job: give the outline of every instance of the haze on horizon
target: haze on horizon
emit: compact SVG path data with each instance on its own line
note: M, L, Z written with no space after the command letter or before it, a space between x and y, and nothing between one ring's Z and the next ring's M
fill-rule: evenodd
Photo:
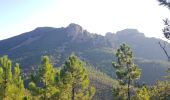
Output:
M166 18L170 18L170 12L167 8L160 6L157 0L14 0L1 0L0 3L0 31L1 37L0 35L0 40L15 36L25 32L30 31L38 27L48 26L51 27L65 27L71 23L75 23L81 25L82 27L90 32L95 33L101 34L103 35L108 32L116 32L128 28L138 29L140 32L145 33L146 36L153 37L157 37L161 38L162 36L161 31L163 27L163 23L162 19Z

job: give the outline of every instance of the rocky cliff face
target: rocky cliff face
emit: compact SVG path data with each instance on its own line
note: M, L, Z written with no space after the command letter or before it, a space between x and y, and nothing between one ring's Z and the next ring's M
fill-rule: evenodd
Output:
M68 32L69 34L67 35L75 37L80 34L83 34L83 29L80 25L72 23L70 25L66 27L67 34Z

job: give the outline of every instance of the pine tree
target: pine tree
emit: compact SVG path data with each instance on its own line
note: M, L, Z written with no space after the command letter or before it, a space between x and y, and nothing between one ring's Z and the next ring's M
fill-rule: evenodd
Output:
M1 79L0 77L1 81L0 79L1 89L1 98L5 98L3 99L7 98L8 94L8 91L11 84L10 84L12 81L12 74L11 70L12 62L7 58L9 57L5 56L1 58L0 61L1 67L0 68L0 72L1 76L0 74Z
M63 69L61 69L61 80L63 88L61 95L61 100L91 100L95 92L95 88L90 86L89 85L89 80L88 75L86 71L85 66L86 66L84 62L82 62L79 58L74 55L71 55L67 61L66 61Z
M52 65L49 60L48 56L45 56L42 58L42 62L38 70L37 74L33 75L32 76L32 82L29 83L29 87L30 91L33 96L37 96L36 99L47 100L52 98L53 96L54 95L59 92L58 88L55 83L55 71Z
M22 100L24 96L25 89L24 88L24 81L22 80L21 73L20 69L19 64L16 64L15 68L14 69L13 82L14 87L13 85L14 89L14 93L13 98L16 100Z
M139 79L141 72L141 71L135 63L134 65L132 50L131 52L130 46L129 48L126 44L122 44L119 49L117 49L116 55L117 59L117 63L113 62L112 64L113 66L116 70L116 74L117 78L119 81L121 85L126 85L127 83L127 92L128 100L132 99L131 98L130 86L132 85L133 81Z
M127 91L127 87L120 85L121 86L113 87L113 94L114 100L127 100L127 93L126 95Z
M24 90L25 92L24 85L23 80L22 80L20 71L19 64L16 64L16 67L14 69L14 73L13 75L11 70L12 68L12 63L10 59L6 56L5 56L1 58L0 59L0 91L1 89L0 94L0 98L2 98L2 100L22 100L24 97Z
M150 100L149 90L144 86L140 89L139 89L133 99L134 100Z

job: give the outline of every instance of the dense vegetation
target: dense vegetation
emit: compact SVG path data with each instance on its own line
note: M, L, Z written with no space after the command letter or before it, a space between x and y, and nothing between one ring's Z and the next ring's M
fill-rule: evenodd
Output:
M154 84L156 85L148 86L145 84L137 83L133 82L140 77L141 72L137 65L134 64L133 60L133 56L132 52L129 47L125 44L122 44L118 50L117 48L117 54L116 52L117 59L117 63L113 62L113 67L117 69L116 71L117 79L119 82L119 86L115 88L114 86L113 89L113 93L114 99L119 100L169 100L170 98L170 94L169 89L170 91L169 85L170 87L170 83L168 80L164 81L158 81ZM167 77L169 77L168 75Z
M10 59L6 56L0 58L0 90L1 90L0 94L0 98L3 100L55 100L91 100L93 97L95 93L95 88L92 86L90 86L89 78L86 70L86 66L84 62L82 62L79 58L74 55L71 55L65 63L63 68L56 70L53 67L48 57L49 56L43 56L41 64L36 72L33 72L30 76L28 80L30 81L29 84L28 88L24 88L24 83L20 70L19 64L16 64L16 67L14 67L14 74L12 71L12 63Z
M123 43L117 50L116 54L117 62L111 63L116 70L117 81L114 81L106 75L98 72L92 67L81 60L76 56L74 54L70 55L63 65L59 68L54 68L48 56L43 56L41 63L38 68L30 73L29 77L26 78L22 77L22 74L20 70L19 64L16 64L14 68L12 68L12 61L6 56L0 57L0 90L1 88L0 97L3 100L81 100L100 100L104 99L111 100L111 99L118 100L170 100L170 83L168 80L164 81L157 81L154 85L150 86L138 82L137 84L135 80L139 79L142 71L138 67L134 62L133 52L131 51L130 47ZM25 81L29 82L28 87L23 85ZM170 78L167 75L166 78ZM104 81L106 82L99 82Z

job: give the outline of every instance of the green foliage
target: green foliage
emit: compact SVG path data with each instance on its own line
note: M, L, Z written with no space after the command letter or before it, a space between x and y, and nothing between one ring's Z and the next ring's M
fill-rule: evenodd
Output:
M150 92L151 100L169 100L170 98L170 91L169 93L170 89L170 82L168 81L158 81L155 85L151 87Z
M88 85L90 84L87 72L85 68L86 67L85 63L80 60L79 58L74 55L71 55L67 61L66 61L64 66L62 70L61 68L61 74L60 72L61 77L62 87L63 88L61 94L60 99L63 100L91 100L93 96L95 93L95 88Z
M116 74L118 79L123 82L127 82L127 80L130 76L130 80L134 80L139 79L141 73L140 70L137 65L134 64L132 52L130 48L125 44L122 44L118 50L117 48L116 57L118 58L118 62L117 63L113 62L112 64L113 66L116 70Z
M113 92L112 90L114 100L127 100L127 96L128 98L127 94L128 90L126 86L119 86L117 87L113 87Z
M150 100L149 90L144 86L143 87L139 89L133 98L133 100Z
M1 89L0 94L0 98L3 100L22 100L24 97L24 93L25 91L23 81L21 77L20 69L19 64L16 64L15 68L14 69L14 73L13 75L11 68L12 70L12 63L10 59L6 56L5 56L1 58L0 59L0 91Z
M55 98L52 96L56 94L60 91L59 90L55 83L55 72L53 67L49 60L48 56L45 56L42 58L42 62L38 70L37 74L31 76L35 78L32 78L32 82L29 83L29 87L30 91L33 96L36 96L37 99L46 100L53 98Z
M116 62L118 63L113 62L112 64L113 66L116 70L116 74L117 78L119 81L121 85L126 85L126 83L128 88L127 93L128 99L130 100L130 95L131 97L130 91L131 93L130 89L130 85L132 85L132 82L135 80L139 79L141 74L141 70L139 69L137 65L134 64L132 50L131 52L130 46L129 48L126 44L122 44L118 50L117 48L116 56L118 61Z

